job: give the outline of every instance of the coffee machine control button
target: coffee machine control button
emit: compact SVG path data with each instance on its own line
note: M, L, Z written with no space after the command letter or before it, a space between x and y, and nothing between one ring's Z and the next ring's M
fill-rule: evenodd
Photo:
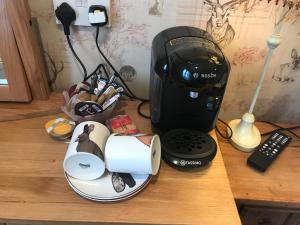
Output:
M221 99L220 97L208 97L208 100L206 105L208 110L213 111L218 109L220 105Z
M199 93L194 91L190 91L189 94L190 97L194 99L198 98L199 94Z
M207 109L211 111L215 110L214 109L214 104L212 102L208 102L207 105Z

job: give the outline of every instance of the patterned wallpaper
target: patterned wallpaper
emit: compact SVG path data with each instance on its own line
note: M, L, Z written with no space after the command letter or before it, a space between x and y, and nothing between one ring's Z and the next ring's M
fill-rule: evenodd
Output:
M266 39L272 32L275 25L278 21L280 10L271 2L255 0L187 0L183 1L177 0L111 0L112 10L112 28L101 28L100 43L105 53L119 70L135 93L142 97L147 97L149 80L151 42L154 36L163 29L178 25L188 25L198 27L210 32L223 49L231 63L232 69L227 90L221 111L220 117L226 119L239 118L247 111L267 52ZM291 10L285 18L282 30L282 44L275 50L270 67L255 109L255 114L258 119L264 119L272 121L300 122L300 58L300 10ZM40 28L45 55L51 75L55 69L59 74L53 88L61 90L82 79L82 74L79 66L74 59L68 47L61 28L57 26L55 22L52 0L30 0L32 15L37 18ZM95 28L91 27L74 27L72 31L72 40L75 48L90 72L101 62L100 56L96 50L94 42Z

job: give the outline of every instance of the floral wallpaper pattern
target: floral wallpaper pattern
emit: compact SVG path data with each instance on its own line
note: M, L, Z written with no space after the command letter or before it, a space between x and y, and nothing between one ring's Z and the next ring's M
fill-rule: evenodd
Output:
M136 94L142 97L147 97L149 80L151 43L155 35L166 28L178 25L186 25L198 27L210 32L223 49L230 61L232 68L226 93L222 106L220 117L226 119L239 118L248 110L263 63L267 52L266 39L271 34L278 19L281 7L276 6L273 2L254 0L188 0L184 1L176 0L111 0L111 27L100 28L100 43L102 48L107 56L124 76L130 86ZM273 121L300 123L300 117L300 74L300 10L291 10L286 17L282 29L282 43L274 52L271 64L254 112L257 118ZM44 49L53 61L46 57L49 66L50 76L53 71L53 64L63 64L63 69L58 76L53 88L61 90L82 79L81 69L73 57L68 47L61 28L55 22L52 0L45 0L41 1L29 0L32 14L38 21ZM90 73L102 60L96 49L94 40L95 36L95 27L73 27L71 36L74 46Z

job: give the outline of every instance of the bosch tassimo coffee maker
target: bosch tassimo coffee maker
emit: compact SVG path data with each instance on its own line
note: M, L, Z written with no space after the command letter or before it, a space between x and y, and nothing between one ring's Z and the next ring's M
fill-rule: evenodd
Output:
M151 119L153 130L161 134L163 143L166 139L166 135L170 132L174 132L168 140L170 142L164 150L168 149L173 152L186 154L190 151L185 147L189 145L191 150L189 156L191 159L199 153L207 141L201 140L196 140L197 135L192 134L198 131L206 133L213 129L215 125L224 94L230 70L230 64L219 47L214 41L211 35L205 31L194 27L179 26L167 29L159 33L154 39L152 44L150 90L150 105ZM185 157L181 157L177 157L178 161ZM179 131L179 135L174 131ZM177 140L182 138L181 142Z

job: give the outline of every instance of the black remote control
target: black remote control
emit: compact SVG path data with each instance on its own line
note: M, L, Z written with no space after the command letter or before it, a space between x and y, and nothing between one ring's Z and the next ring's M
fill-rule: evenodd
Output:
M277 131L276 131L262 144L258 147L252 155L248 158L247 163L250 166L262 172L264 172L272 163L277 157L287 146L291 141L292 138L281 132Z

